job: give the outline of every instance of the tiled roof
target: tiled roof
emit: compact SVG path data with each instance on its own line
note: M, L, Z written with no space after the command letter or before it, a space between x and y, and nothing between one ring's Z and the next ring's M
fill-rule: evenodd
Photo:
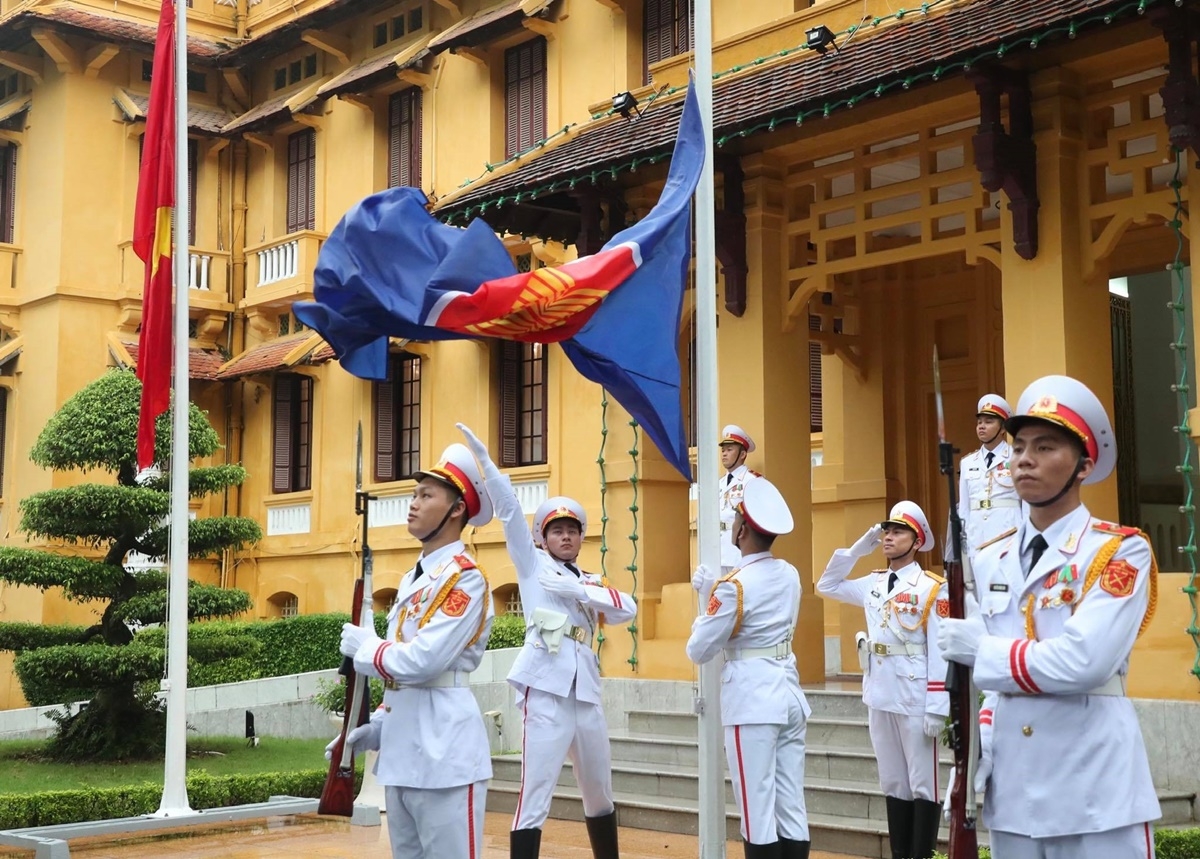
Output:
M227 359L216 349L204 349L197 347L189 347L189 378L197 380L218 380L218 372ZM139 355L139 346L137 342L122 340L121 343L132 360L131 369L136 368Z
M1009 56L1029 48L1028 42L1017 38L1085 15L1097 18L1117 3L1092 0L980 0L937 15L911 15L873 35L868 31L844 50L819 55L805 51L791 59L714 82L714 137L718 139L774 118L790 122L800 110L825 104L890 79L902 79L917 70L934 68L956 58L978 54L981 47L1004 43L1010 46ZM634 157L671 151L684 104L681 95L669 102L655 102L635 124L617 116L591 123L508 171L446 200L435 212L442 218L456 218L469 206L553 181L581 177L627 162Z
M331 349L325 357L319 347L326 344L311 331L303 331L298 333L277 338L252 347L228 362L220 370L217 377L221 379L232 379L257 373L267 373L279 370L297 363L321 363L334 357ZM289 363L285 360L308 341L312 342L312 350Z
M511 29L526 17L541 14L553 0L505 0L495 5L484 9L455 23L433 39L429 45L430 51L437 53L462 47L479 45Z
M246 112L224 126L220 131L224 134L244 133L267 127L289 119L293 114L303 112L319 100L315 92L298 103L289 107L289 103L297 96L297 91L277 96L251 108Z
M336 355L332 347L327 343L322 341L318 347L313 351L309 358L310 363L316 364L321 363L335 359Z
M116 17L110 14L94 14L67 4L25 10L7 21L8 26L14 24L16 19L24 18L32 23L47 22L94 39L98 36L114 41L144 45L154 45L157 29L156 24ZM215 60L229 48L224 42L188 35L188 53L193 58Z
M221 57L221 65L242 66L267 57L276 57L302 44L302 32L312 29L320 30L343 23L351 16L368 15L377 10L395 4L396 0L331 0L280 24L228 49Z
M390 52L366 60L349 69L320 88L318 94L324 97L350 92L363 92L375 85L386 80L395 80L395 73L403 69L416 67L431 55L427 37L416 51L406 50L400 53Z
M195 107L189 104L188 117L188 128L197 132L212 134L220 134L226 125L230 123L233 117L225 111ZM130 121L145 120L149 100L149 96L123 90L125 96L128 100L138 111L136 115L129 114L119 100L115 100Z

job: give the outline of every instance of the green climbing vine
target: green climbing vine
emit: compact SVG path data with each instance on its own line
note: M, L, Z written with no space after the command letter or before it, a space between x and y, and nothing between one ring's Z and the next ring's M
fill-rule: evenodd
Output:
M1187 560L1189 579L1183 590L1188 596L1191 612L1191 620L1187 630L1197 654L1190 673L1200 679L1200 618L1197 596L1196 532L1192 457L1193 445L1191 441L1189 418L1190 398L1188 339L1189 326L1188 281L1184 274L1185 265L1183 261L1184 239L1182 232L1185 209L1182 198L1182 173L1184 152L1175 147L1175 172L1170 184L1174 197L1174 213L1169 225L1176 239L1175 259L1168 267L1171 271L1175 289L1174 298L1168 305L1173 314L1175 337L1169 345L1177 357L1179 369L1178 381L1170 387L1178 395L1180 422L1175 428L1181 437L1182 458L1177 470L1183 480L1184 500L1180 510L1187 522L1186 542L1178 549Z
M607 393L602 387L601 392L601 438L600 447L596 461L599 467L600 475L601 528L600 562L602 579L607 579L607 529L608 519L606 503L607 487L605 454L608 431L607 422L607 410L608 404ZM597 633L597 656L598 658L606 639L602 624Z
M638 473L639 441L638 421L632 419L628 422L633 434L633 443L629 453L632 459L632 472L629 479L632 487L632 501L628 508L632 516L632 528L629 538L632 550L631 563L625 568L631 573L633 584L630 594L636 598L638 579L638 545L639 477ZM632 641L631 655L627 661L636 672L638 663L638 630L636 617L627 625Z

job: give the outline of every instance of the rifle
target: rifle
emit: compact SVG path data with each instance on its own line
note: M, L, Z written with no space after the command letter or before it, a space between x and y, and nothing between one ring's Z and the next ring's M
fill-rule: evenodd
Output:
M978 811L974 783L979 746L978 693L973 686L970 667L949 661L945 686L949 696L949 743L954 755L954 779L951 787L948 859L978 859L976 819ZM957 490L953 458L956 451L946 437L943 401L937 350L935 345L933 359L934 384L939 440L939 470L948 479L950 536L944 547L944 570L948 585L949 613L951 618L966 619L967 592L975 589L968 553L963 552L963 524L957 509Z
M348 817L353 815L355 770L353 746L346 743L346 737L351 730L366 723L370 717L369 678L357 674L352 657L345 657L338 673L344 677L345 695L343 726L332 755L328 774L319 800L318 813ZM373 556L368 541L368 522L369 502L375 498L362 489L363 460L362 445L362 426L359 422L357 434L355 512L361 519L362 535L361 574L355 583L351 615L358 614L358 626L374 630L372 577L373 569Z

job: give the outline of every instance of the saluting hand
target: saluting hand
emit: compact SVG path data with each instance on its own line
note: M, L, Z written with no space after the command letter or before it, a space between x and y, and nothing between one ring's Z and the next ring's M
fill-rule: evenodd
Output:
M856 557L864 557L871 554L882 543L882 526L876 524L867 530L853 545L849 551L852 556Z

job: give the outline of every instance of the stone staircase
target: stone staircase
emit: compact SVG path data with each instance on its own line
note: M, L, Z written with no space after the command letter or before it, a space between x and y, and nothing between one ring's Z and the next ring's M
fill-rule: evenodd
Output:
M829 687L804 690L813 711L807 729L805 791L813 849L881 859L889 859L885 802L878 784L878 770L869 740L866 710L858 690ZM696 717L690 713L629 710L625 730L611 733L614 793L620 825L651 830L696 834L698 819L698 750ZM514 812L520 785L521 758L519 753L493 756L494 774L487 797L488 811ZM551 816L558 819L583 820L581 802L569 761L565 766L552 803ZM1192 794L1159 791L1164 818L1159 825L1177 825L1192 822ZM728 839L739 839L739 819L728 774L725 778L726 828ZM945 787L949 778L950 758L944 749L938 783ZM981 832L981 843L986 843L986 832Z

